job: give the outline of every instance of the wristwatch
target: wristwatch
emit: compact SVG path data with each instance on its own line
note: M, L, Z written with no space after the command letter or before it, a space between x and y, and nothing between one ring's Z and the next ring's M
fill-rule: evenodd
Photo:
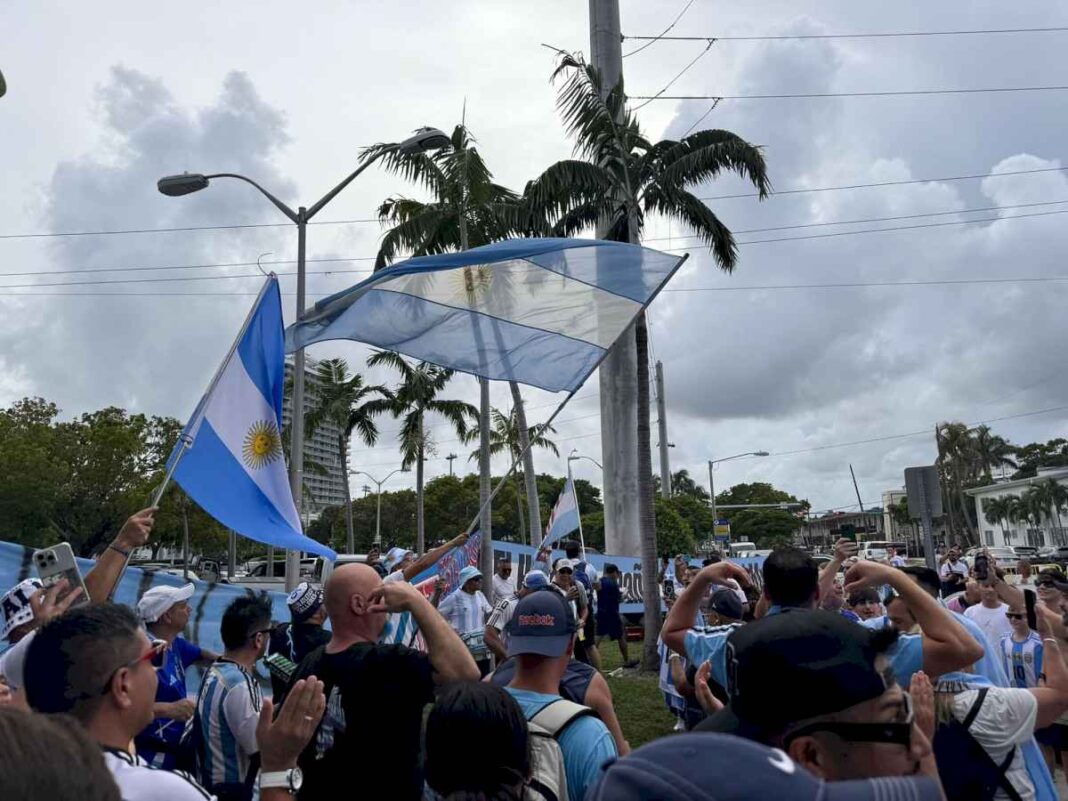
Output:
M259 785L261 790L276 788L286 789L291 793L296 794L301 789L303 781L302 771L298 766L284 771L261 772L259 776Z

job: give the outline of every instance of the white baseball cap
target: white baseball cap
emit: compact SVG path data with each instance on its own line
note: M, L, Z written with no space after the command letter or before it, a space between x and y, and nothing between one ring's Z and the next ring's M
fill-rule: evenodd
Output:
M146 623L154 623L174 605L181 601L187 601L195 593L195 587L192 582L180 587L175 587L162 585L153 587L146 591L137 604L137 612L142 621Z
M554 568L557 572L565 569L574 572L574 567L575 563L571 560L566 558L561 558L556 561Z

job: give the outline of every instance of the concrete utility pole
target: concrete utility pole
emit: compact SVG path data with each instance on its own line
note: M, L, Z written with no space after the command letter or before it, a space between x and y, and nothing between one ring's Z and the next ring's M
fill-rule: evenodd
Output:
M664 392L664 387L662 363L658 360L655 365L655 376L657 401L661 483L661 494L663 498L668 499L672 496L671 477L669 460L666 415L666 402Z
M638 416L637 357L634 329L630 327L620 337L599 369L599 382L601 406L602 459L604 466L604 490L606 549L609 553L637 555L640 551L639 477L637 432ZM589 0L591 65L600 71L602 79L602 90L606 96L622 77L622 48L619 0ZM599 225L596 230L597 236L603 238L607 233L607 226Z

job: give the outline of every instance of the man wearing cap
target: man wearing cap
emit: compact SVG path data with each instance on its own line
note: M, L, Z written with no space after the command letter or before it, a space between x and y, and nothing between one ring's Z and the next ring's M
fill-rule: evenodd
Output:
M534 592L519 601L509 625L508 657L516 657L515 677L505 689L515 698L528 721L550 705L561 699L559 686L574 652L576 621L566 600L557 592ZM603 763L617 756L617 748L611 733L603 722L590 715L574 717L555 735L564 759L570 801L582 801L588 789L594 782Z
M732 734L780 749L815 776L828 781L923 774L938 778L929 740L917 725L910 697L895 681L887 654L898 634L892 629L870 630L823 610L796 610L788 614L776 615L736 629L728 639L728 706L698 725L698 730Z
M442 601L438 607L439 611L466 644L480 670L481 676L485 676L490 670L490 651L484 639L486 614L494 611L481 591L482 581L482 574L477 567L469 565L461 570L458 581L460 587Z
M578 634L575 647L575 658L585 663L593 664L587 649L588 644L585 638L586 632L586 623L590 610L589 597L583 585L574 579L574 562L566 558L560 558L555 562L552 583L552 587L564 596L569 602L578 626Z
M942 793L938 782L928 777L864 779L827 782L798 769L798 763L781 750L722 734L691 733L657 740L606 766L597 784L587 796L587 801L644 801L655 798L661 801L694 801L701 799L720 801L751 801L755 799L778 799L792 801L941 801Z
M326 611L323 604L323 592L320 585L300 582L287 598L287 603L291 616L291 622L276 625L271 632L268 653L282 655L297 665L316 648L330 641L330 633L323 628L323 623L326 619ZM280 696L285 688L283 678L271 673L272 689L275 696Z
M534 591L547 589L549 585L548 579L542 570L530 570L525 574L522 585L517 591L509 596L503 596L495 605L485 627L485 643L496 658L498 665L507 658L507 637L506 628L512 617L519 600Z
M181 759L180 743L186 722L193 716L195 704L187 695L186 670L193 665L208 666L217 658L216 654L203 649L180 636L187 626L191 612L188 601L196 590L192 582L180 587L156 586L146 591L137 604L137 612L151 639L164 641L169 645L162 657L162 663L156 665L158 680L153 722L137 736L135 742L139 756L151 766L168 770L177 769L180 759L187 768L188 759Z

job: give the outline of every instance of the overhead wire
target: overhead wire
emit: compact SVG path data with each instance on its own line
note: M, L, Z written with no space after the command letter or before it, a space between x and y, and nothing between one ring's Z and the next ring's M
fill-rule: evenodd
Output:
M1039 33L1061 32L1068 31L1068 26L1031 27L1027 28L969 29L934 31L877 32L832 34L793 34L730 36L667 36L674 24L657 36L641 36L623 35L622 40L647 41L702 41L713 38L722 41L757 41L844 39L859 38L899 38L986 35Z
M631 100L665 100L682 101L705 100L751 100L774 99L797 99L904 96L951 95L997 93L1059 91L1068 90L1068 85L1049 85L1043 86L965 88L945 89L907 90L796 93L739 95L632 95L627 98Z
M293 223L261 223L168 227L150 227L123 229L81 231L65 232L42 232L11 234L0 234L0 240L17 239L94 236L103 235L124 235L154 233L189 232L219 230L231 230L288 227ZM307 225L337 225L381 222L374 218L359 218L361 219L309 221Z
M714 44L716 40L709 40L707 46L680 71L655 95L647 99L642 103L634 107L631 111L638 111L646 106L662 95L705 55L707 54Z
M654 44L661 39L675 27L696 0L689 0L676 17L658 36L652 37L645 37L650 40L645 44L629 52L622 55L622 58L627 58L641 52ZM628 37L620 37L625 40Z

